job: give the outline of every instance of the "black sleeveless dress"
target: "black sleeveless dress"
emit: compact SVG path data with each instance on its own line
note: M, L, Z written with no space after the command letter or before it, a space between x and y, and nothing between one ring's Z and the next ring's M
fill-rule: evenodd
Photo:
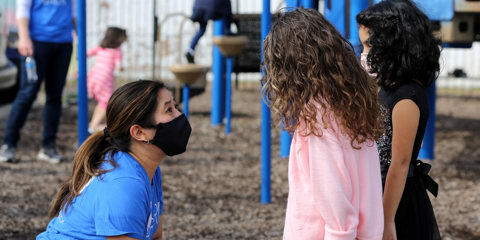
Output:
M416 103L420 111L420 118L411 158L409 171L404 191L395 216L395 221L397 236L397 240L441 240L440 235L430 200L427 193L427 189L436 197L438 190L438 186L428 174L430 169L430 165L417 160L426 128L429 112L427 92L425 88L416 82L405 83L395 88L387 90L381 89L379 93L380 100L385 109L382 114L385 122L385 132L381 138L377 142L380 158L383 188L385 184L386 177L391 160L392 124L392 112L394 107L400 100L409 99Z

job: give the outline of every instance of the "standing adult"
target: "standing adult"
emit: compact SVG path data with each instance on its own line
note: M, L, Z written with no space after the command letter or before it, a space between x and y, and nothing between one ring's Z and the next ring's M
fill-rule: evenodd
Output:
M46 94L46 100L43 112L43 131L41 149L37 159L52 163L59 163L65 158L57 152L55 141L61 115L62 95L72 51L73 31L75 27L76 11L76 0L17 0L17 21L19 36L18 50L21 56L20 87L12 106L8 120L4 139L0 151L0 162L18 162L15 156L17 144L20 138L20 132L26 121L27 116L36 97L43 81ZM36 62L37 80L28 80L24 61L28 57L32 57Z
M200 24L200 27L196 34L193 38L191 42L190 47L185 55L189 63L194 63L194 55L196 46L201 37L204 35L209 20L216 20L220 19L225 18L226 22L225 23L226 34L231 35L230 27L232 20L232 15L231 4L230 0L195 0L192 14L190 18L191 20Z

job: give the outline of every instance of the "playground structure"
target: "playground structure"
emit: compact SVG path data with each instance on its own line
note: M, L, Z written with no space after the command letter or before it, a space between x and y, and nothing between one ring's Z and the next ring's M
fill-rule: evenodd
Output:
M252 108L259 109L260 101L256 87L245 83L234 97L235 122L233 126L241 126L242 132L225 136L209 129L210 119L207 114L210 110L210 90L196 99L194 105L197 111L189 117L198 127L193 135L192 148L179 158L162 163L166 196L164 222L165 226L164 239L250 239L254 238L273 239L281 238L287 192L286 187L286 177L287 161L278 157L277 130L274 129L272 141L260 144L271 146L274 156L267 158L272 161L272 181L271 204L260 206L257 200L260 194L260 157L259 110L251 114ZM439 98L437 104L435 165L432 176L440 183L441 196L433 201L443 239L480 239L480 224L478 211L480 192L478 185L479 134L478 95L459 98L455 95L442 96L438 84ZM29 140L41 138L41 111L34 109L29 118L30 125L24 131L21 146L18 153L23 156L21 163L16 165L2 164L1 208L0 239L33 239L39 231L44 231L48 222L47 213L49 204L60 183L66 179L72 163L57 165L45 165L35 160L37 146ZM77 127L76 104L64 109L63 121L59 131L59 147L71 160L75 154L77 134L72 133ZM249 36L249 42L241 54L234 58L234 66L244 67L247 62L241 62L246 54L253 55L248 46L257 42L260 49L260 37L254 39ZM169 75L167 59L159 58L166 68L156 72L156 79ZM462 54L453 59L461 65L470 59L477 60L463 54L466 49L456 49ZM255 24L247 23L260 31L260 14L248 12ZM126 75L138 77L143 69L132 68ZM257 76L249 73L240 77ZM206 36L204 43L211 44ZM472 48L480 46L476 41ZM96 0L88 0L88 5ZM455 78L460 83L463 78ZM110 0L118 3L123 0Z
M440 1L415 1L426 13L433 22L440 26L437 30L441 35L444 43L446 47L471 47L473 41L480 41L480 2L476 1L456 0L442 0ZM324 14L351 43L355 46L359 44L358 30L355 20L355 16L363 9L374 3L380 2L380 0L373 1L359 0L346 0L342 1L324 0ZM270 115L268 107L262 105L262 198L262 203L270 203L270 137L271 133L270 126ZM422 148L420 152L419 157L423 159L434 160L435 115L436 89L435 84L427 89L429 100L430 116L427 125ZM262 39L264 39L270 27L271 15L270 10L270 0L263 0L262 25ZM280 155L287 158L290 146L291 137L287 132L282 131L280 139ZM309 8L313 7L313 1L299 0L286 0L287 7L301 7ZM263 144L268 141L268 145Z
M205 75L208 70L208 67L205 67L198 64L184 64L180 63L178 64L170 65L169 70L174 73L177 81L183 84L183 92L182 97L183 101L183 111L188 119L189 109L190 85L191 84L196 82L199 78L205 78ZM178 94L180 87L177 83L176 89L175 87L176 92L176 96L178 96ZM176 99L179 99L179 97L176 97Z
M241 53L241 52L248 42L248 38L244 36L218 36L213 38L213 43L217 46L220 51L226 58L226 76L225 99L225 116L226 120L225 127L225 131L227 134L231 132L231 96L232 88L231 79L233 68L233 57Z
M454 0L440 0L440 2L422 1L416 1L425 11L438 27L439 32L445 40L445 47L470 47L474 41L480 41L480 30L479 5L478 1ZM358 0L354 1L338 1L326 0L322 2L325 16L330 20L345 37L355 45L358 41L358 35L354 16L361 10L377 1ZM211 122L214 126L220 124L225 114L225 100L225 58L221 53L218 48L214 47L213 52L213 63L212 70L214 75L212 86L212 97ZM262 203L270 202L268 194L269 190L270 148L271 143L269 139L271 135L270 122L270 113L268 107L262 105L262 144L262 167L265 177L262 173ZM431 117L428 124L423 147L420 154L422 158L433 160L435 109L436 87L432 86L429 90ZM270 0L263 0L262 25L262 39L267 35L271 23ZM288 133L282 132L281 136L281 156L287 156L291 139ZM312 7L316 5L314 1L305 1L294 0L285 2L287 7ZM214 36L223 35L223 20L214 22ZM85 1L79 1L79 12L81 13ZM79 142L83 141L85 136L79 132ZM79 121L79 129L83 129L82 121ZM79 24L79 36L81 36L81 24ZM79 100L79 107L84 108L81 102ZM79 85L79 92L83 91L81 86ZM78 83L83 84L81 78ZM78 65L81 66L81 57ZM83 16L79 13L79 19ZM81 50L81 42L78 49ZM78 116L84 118L82 114Z
M153 0L139 0L134 3L129 0L87 0L87 47L89 48L99 43L106 27L112 25L125 27L129 34L128 41L122 47L124 54L125 71L114 74L118 79L133 80L140 78L151 79L159 79L173 82L175 76L167 69L170 64L176 63L176 56L178 28L182 20L179 16L170 20L162 27L162 39L157 41L156 54L156 63L152 61L153 50L152 45L154 34L153 27L152 4ZM260 48L261 43L260 35L261 1L245 0L231 0L234 14L234 25L242 35L248 36L249 42L242 53L234 58L234 78L240 79L236 83L247 81L255 81L259 78ZM468 78L478 78L480 73L473 63L480 51L480 43L475 43L471 49L448 48L443 50L443 55L450 60L444 63L444 67L440 75L442 81L446 80L447 74L458 68L463 69ZM192 0L166 1L157 1L156 12L159 23L167 15L174 13L181 13L187 16L191 13ZM213 21L208 25L206 34L199 43L197 54L199 62L212 66L212 53ZM196 33L197 24L187 22L182 31L182 45L187 46L189 40ZM271 0L272 21L274 21L276 12L285 7L285 1L279 0ZM325 5L324 1L319 1L319 10L323 12ZM4 0L12 3L13 9L7 11L14 12L14 0ZM156 66L155 76L152 77L152 65ZM453 79L448 82L463 82L463 79ZM94 61L89 59L86 67L92 66ZM212 80L211 71L207 76L207 82ZM76 67L77 63L73 62L72 66ZM447 82L447 86L453 86Z
M161 39L161 31L162 27L170 17L178 16L182 16L183 19L179 27L177 43L177 56L176 63L169 66L169 70L174 74L176 79L175 94L175 99L180 99L180 88L182 88L183 94L182 93L183 111L188 119L189 109L190 85L199 82L202 86L201 87L205 88L206 81L205 76L209 69L210 68L199 64L191 63L182 63L181 59L182 53L181 49L182 37L182 30L185 22L189 20L187 16L181 13L175 13L173 14L169 14L159 23L158 28L155 21L155 29L159 30L154 32L157 33L158 31L158 39ZM156 81L155 74L156 69L154 66L152 69L152 79ZM156 55L154 50L153 58L154 60ZM154 37L154 41L156 44L157 39ZM154 49L157 47L154 43Z

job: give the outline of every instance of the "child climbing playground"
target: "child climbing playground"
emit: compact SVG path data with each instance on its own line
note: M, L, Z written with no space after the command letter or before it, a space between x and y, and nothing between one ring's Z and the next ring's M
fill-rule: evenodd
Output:
M192 14L190 18L193 22L198 22L200 26L199 29L193 38L192 38L190 46L185 55L189 63L194 63L195 49L199 41L204 34L209 20L216 20L224 18L225 20L225 30L227 35L231 35L233 34L230 30L230 26L232 22L231 0L195 0Z

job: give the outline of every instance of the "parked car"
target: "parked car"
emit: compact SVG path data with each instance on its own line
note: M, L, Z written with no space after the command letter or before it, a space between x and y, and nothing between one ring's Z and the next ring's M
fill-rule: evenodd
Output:
M15 63L10 60L7 56L7 46L9 29L6 21L5 16L0 9L0 105L12 102L15 97L16 93L18 89L18 81L19 83L18 72L19 60ZM10 51L13 49L9 49Z

